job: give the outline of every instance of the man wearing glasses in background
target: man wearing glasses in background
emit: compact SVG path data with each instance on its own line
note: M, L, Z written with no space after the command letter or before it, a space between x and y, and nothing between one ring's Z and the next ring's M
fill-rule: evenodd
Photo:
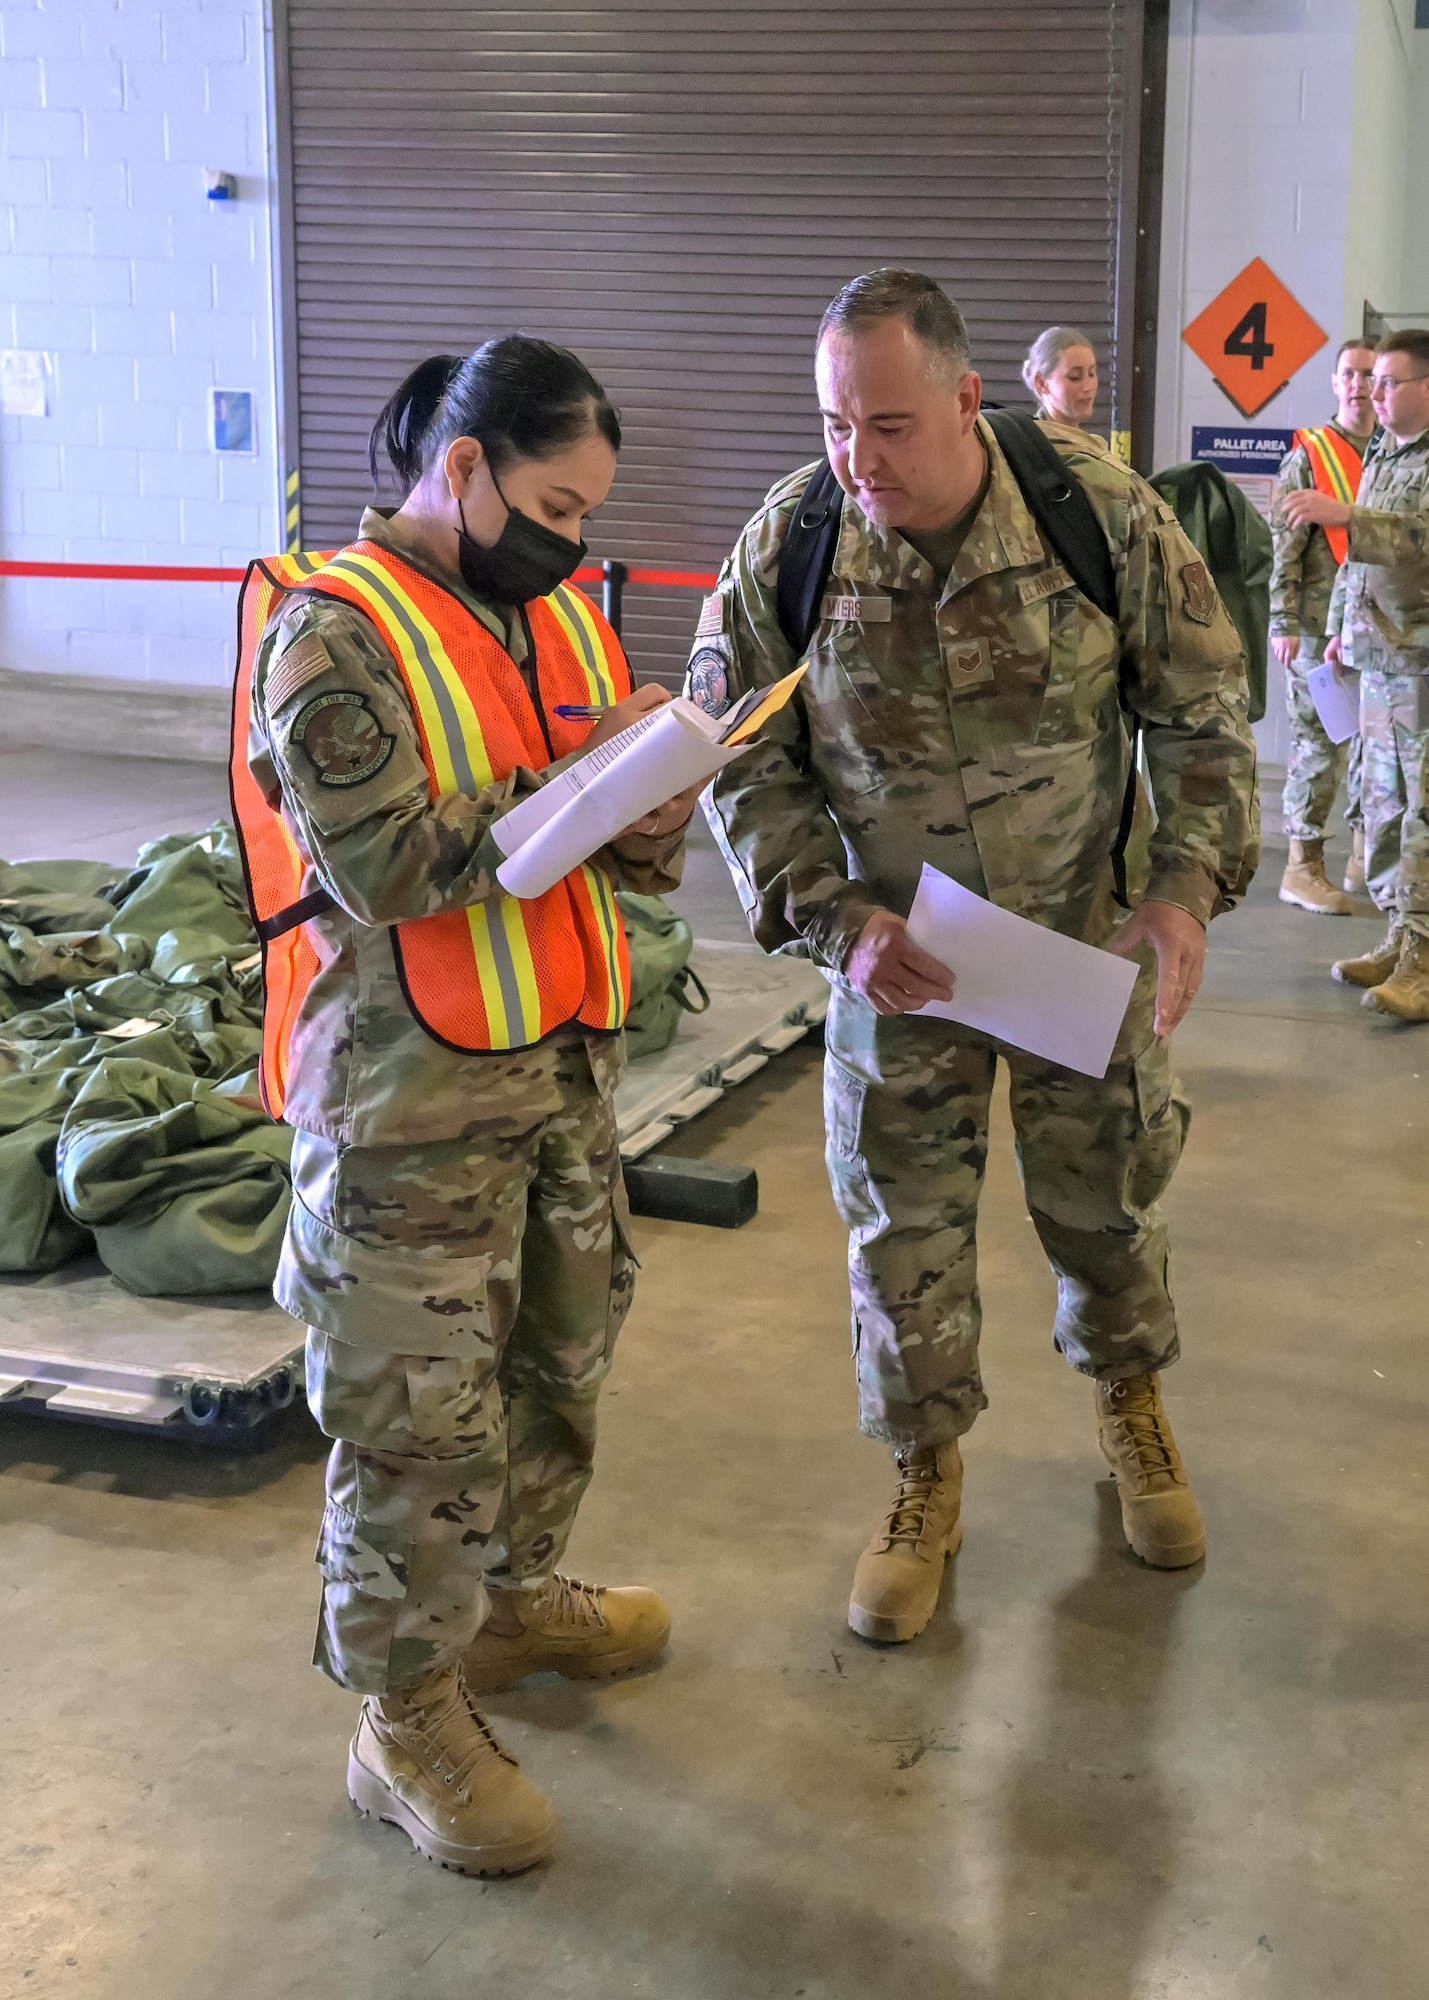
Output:
M1429 583L1429 330L1405 330L1387 335L1377 346L1370 393L1382 434L1366 456L1357 502L1353 506L1313 490L1290 493L1283 502L1284 518L1291 524L1347 530L1348 554L1338 578L1328 620L1327 660L1360 672L1367 886L1377 907L1389 917L1386 937L1370 953L1335 963L1333 977L1363 990L1365 1007L1404 1021L1429 1021Z

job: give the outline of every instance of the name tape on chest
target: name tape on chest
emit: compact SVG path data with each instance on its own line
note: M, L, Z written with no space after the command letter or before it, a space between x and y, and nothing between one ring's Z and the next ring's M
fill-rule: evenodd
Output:
M1019 600L1024 607L1036 604L1062 591L1072 587L1073 581L1068 571L1061 565L1055 566L1021 582L1017 585Z
M886 596L841 595L830 593L824 596L821 606L821 619L826 622L855 622L865 624L891 622L892 600Z

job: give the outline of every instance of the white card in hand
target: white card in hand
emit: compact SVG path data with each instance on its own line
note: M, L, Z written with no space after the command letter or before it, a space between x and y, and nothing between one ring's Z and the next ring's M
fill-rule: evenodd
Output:
M928 1002L918 1013L952 1020L979 1030L1043 1058L1097 1078L1104 1077L1140 969L1135 962L1083 944L1006 911L967 890L926 863L908 921L909 937L953 972L955 984L952 1002Z
M1339 744L1349 740L1359 731L1359 674L1347 671L1338 675L1332 664L1325 662L1310 669L1307 674L1307 684L1319 718L1332 743Z

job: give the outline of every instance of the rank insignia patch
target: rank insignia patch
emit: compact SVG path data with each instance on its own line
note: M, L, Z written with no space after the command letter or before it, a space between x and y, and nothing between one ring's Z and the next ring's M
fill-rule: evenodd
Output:
M320 785L343 788L365 782L379 773L390 759L396 739L384 733L366 697L354 691L328 692L308 703L296 716L288 740L300 742L316 772Z
M1217 594L1204 562L1193 562L1182 567L1179 573L1183 595L1183 608L1187 616L1195 622L1208 626L1213 621L1217 608Z
M730 706L725 657L720 650L710 647L697 651L691 660L688 673L690 697L704 712L713 717L721 716Z

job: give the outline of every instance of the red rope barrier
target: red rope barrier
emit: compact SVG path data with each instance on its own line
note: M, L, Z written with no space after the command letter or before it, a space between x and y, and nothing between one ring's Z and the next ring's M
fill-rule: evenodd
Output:
M209 582L241 582L246 572L241 568L157 566L153 565L86 564L0 560L0 576L160 581Z
M120 580L241 583L246 571L241 568L51 562L0 560L0 576L102 580ZM635 567L626 570L625 582L638 586L712 589L718 580L715 572ZM601 569L587 566L576 572L574 581L597 584L605 580Z

